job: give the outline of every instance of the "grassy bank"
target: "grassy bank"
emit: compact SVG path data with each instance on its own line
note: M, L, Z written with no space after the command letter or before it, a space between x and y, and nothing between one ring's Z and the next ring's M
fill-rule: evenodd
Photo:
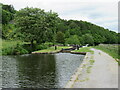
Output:
M94 48L101 50L107 53L111 56L117 60L118 60L118 61L120 65L120 55L119 57L120 49L119 51L120 45L114 44L101 44L101 45L93 47Z
M89 52L93 53L95 52L91 50L90 51L91 47L83 47L85 48L81 48L78 50L71 51L74 52Z
M2 40L1 44L2 42L2 44L0 48L2 50L1 55L7 55L20 54L24 54L29 52L21 46L27 43L25 42L23 42L19 40L14 41L6 40Z
M36 52L55 52L61 50L62 48L65 49L70 48L72 47L66 46L57 46L57 47L56 51L54 46L53 46L51 47L50 47L46 49L35 51Z
M33 48L32 46L31 48L30 43L19 41L14 41L6 40L2 40L2 46L1 44L0 48L2 51L1 53L0 51L0 55L14 55L27 54L33 52L33 51L38 52L55 52L61 50L63 48L64 49L69 48L71 47L65 46L57 46L57 48L55 51L55 47L49 47L54 44L50 43L46 42L48 43L36 44L34 44Z
M6 40L2 40L2 47L0 47L0 49L3 48L1 49L7 48L14 47L18 44L23 45L21 44L25 44L25 42L19 41L14 41Z

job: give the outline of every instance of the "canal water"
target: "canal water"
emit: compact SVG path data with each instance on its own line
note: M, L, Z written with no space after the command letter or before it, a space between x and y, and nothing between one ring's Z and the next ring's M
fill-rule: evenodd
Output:
M10 56L3 56L2 59L2 69L3 73L2 80L2 87L5 88L63 88L66 84L77 68L81 63L84 57L84 55L75 54L65 53L58 53L56 54L30 54L26 55Z

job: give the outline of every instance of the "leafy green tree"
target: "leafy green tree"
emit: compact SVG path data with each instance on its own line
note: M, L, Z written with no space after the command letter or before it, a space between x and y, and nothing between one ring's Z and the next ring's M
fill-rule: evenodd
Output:
M64 32L68 30L68 26L66 24L67 21L65 20L63 20L59 18L57 25L57 32L60 31L64 33L66 33Z
M38 43L43 43L47 40L49 39L47 38L52 39L52 34L56 33L55 32L55 28L54 26L56 22L55 21L57 17L57 14L55 13L50 12L52 11L48 12L43 12L45 11L38 8L31 8L27 7L27 8L22 9L16 13L16 18L15 18L17 29L18 27L18 32L21 32L23 35L23 40L29 42L31 42L32 47L34 43L32 42L36 41Z
M2 38L5 39L9 40L13 39L15 31L15 28L13 24L4 24L6 25L2 25Z
M94 45L94 40L92 36L93 35L87 34L86 34L82 36L83 40L84 40L85 44Z
M93 37L95 45L97 45L101 43L104 43L106 39L104 38L106 37L103 37L97 34L94 34Z
M59 18L57 13L50 11L45 13L47 14L45 18L46 19L46 23L48 23L43 27L47 27L47 31L45 33L44 31L45 37L44 41L53 42L54 44L55 40L55 36L57 31L57 23L59 22Z
M85 42L83 38L81 37L79 37L80 44L83 45L84 45Z
M65 38L69 38L70 36L70 34L68 30L65 32Z
M57 31L56 38L56 42L59 43L64 44L65 42L65 37L64 32L63 34L60 30L58 33Z
M76 35L74 35L66 39L66 44L76 44L74 45L79 44L80 44L79 37Z
M89 22L80 20L81 21L75 20L65 20L58 17L57 13L51 11L47 12L38 8L25 8L18 11L16 11L12 5L5 5L0 3L0 6L2 6L2 8L0 8L0 11L2 11L2 19L0 18L2 22L3 29L2 30L2 38L5 39L11 39L16 38L21 39L28 42L32 42L30 43L33 44L33 42L39 43L50 42L56 43L54 42L56 41L60 43L64 43L66 38L67 43L68 42L72 42L72 44L77 44L70 38L75 38L75 39L78 45L78 40L81 45L85 44L89 44L91 45L95 44L96 45L100 43L111 44L113 44L120 43L119 36L119 34L117 33L104 28L96 25ZM55 36L59 36L58 33L59 32L63 33L61 35L63 39L59 40L60 37L57 37L57 40ZM15 17L15 21L14 19ZM14 25L11 25L12 24Z
M14 19L14 15L16 11L12 5L6 5L0 4L2 7L2 24L7 24L12 20Z
M72 29L76 28L77 27L79 26L72 20L70 20L69 28L70 27Z

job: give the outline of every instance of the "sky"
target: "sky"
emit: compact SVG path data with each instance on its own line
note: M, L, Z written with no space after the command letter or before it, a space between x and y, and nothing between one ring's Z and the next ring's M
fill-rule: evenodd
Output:
M46 11L50 11L51 10L57 13L58 13L59 17L63 19L69 20L71 19L76 20L80 20L87 21L100 26L105 27L103 28L111 30L117 32L118 32L118 1L120 0L0 0L1 3L5 4L9 4L13 5L16 10L20 10L21 8L30 7L35 7L43 9Z

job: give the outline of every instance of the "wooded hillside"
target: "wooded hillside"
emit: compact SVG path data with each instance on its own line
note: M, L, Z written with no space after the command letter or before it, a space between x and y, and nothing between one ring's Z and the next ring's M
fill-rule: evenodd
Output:
M34 42L39 43L37 44L48 42L66 44L76 44L83 45L87 44L92 45L96 45L101 43L110 44L115 44L119 43L120 45L120 39L118 39L118 36L120 36L120 34L117 33L91 23L86 21L78 20L65 20L58 17L60 16L56 13L52 11L46 12L44 10L37 8L31 8L27 7L18 11L14 9L15 8L11 5L7 5L1 4L0 5L2 5L2 39L7 40L21 40L27 42L31 42L31 44L34 44Z

